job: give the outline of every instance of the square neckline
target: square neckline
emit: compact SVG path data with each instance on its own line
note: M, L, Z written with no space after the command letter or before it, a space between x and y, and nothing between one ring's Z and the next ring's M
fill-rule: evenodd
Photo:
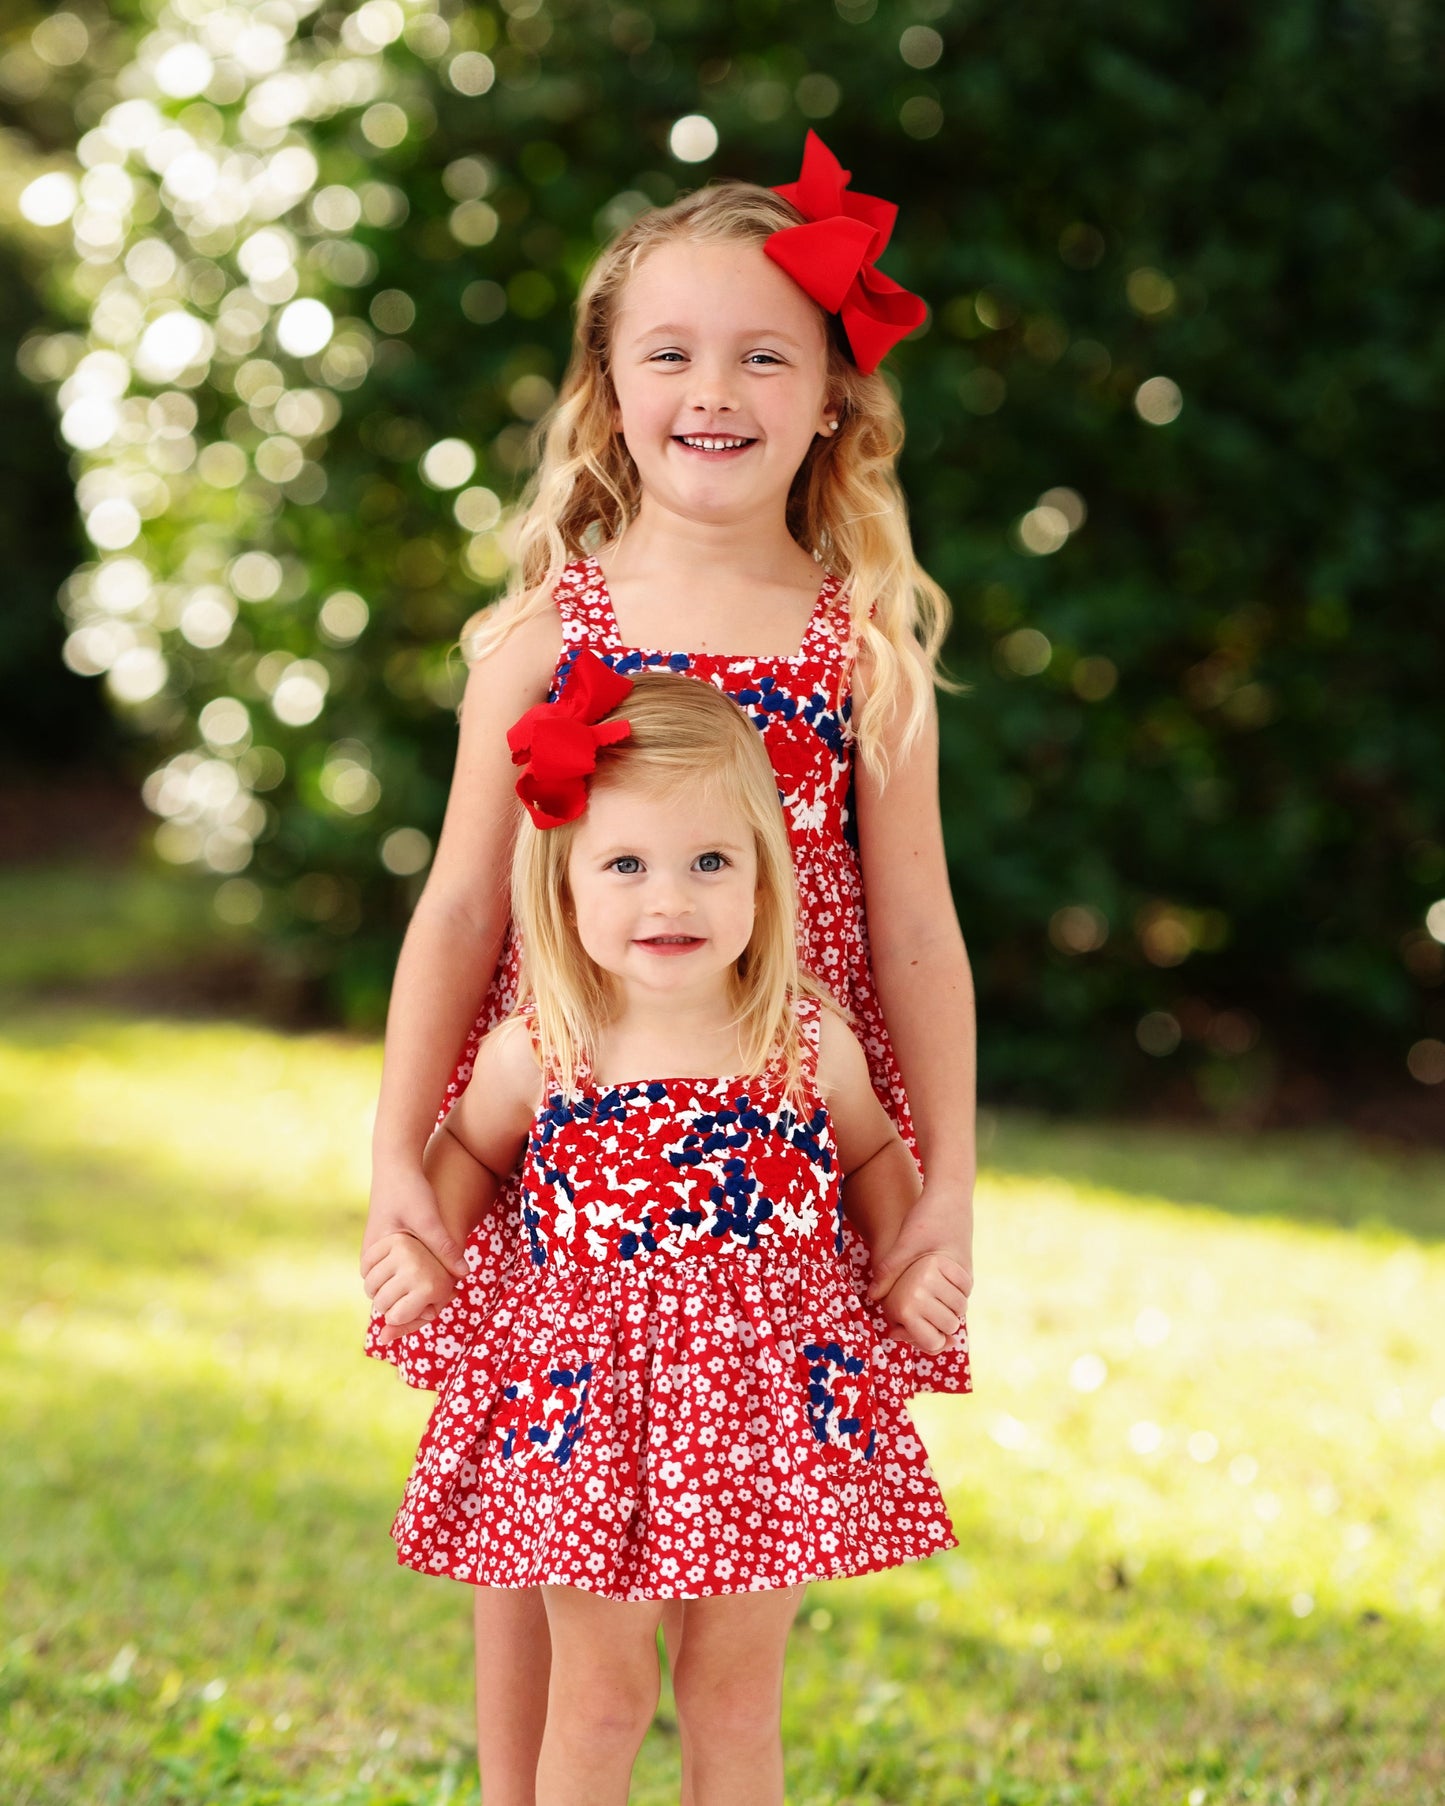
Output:
M838 580L826 568L797 652L787 655L695 651L680 647L666 648L627 645L623 642L612 596L605 574L595 554L590 554L582 561L600 591L601 609L611 649L620 654L665 659L681 654L689 660L708 660L732 664L795 666L801 664L812 654L813 643L841 589Z

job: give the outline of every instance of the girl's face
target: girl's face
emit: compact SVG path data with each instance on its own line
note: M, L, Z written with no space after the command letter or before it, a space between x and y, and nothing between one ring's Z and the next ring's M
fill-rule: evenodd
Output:
M618 785L595 787L569 852L568 878L577 932L584 949L596 965L630 987L697 1000L714 993L726 997L729 979L753 932L758 877L755 838L750 824L737 808L706 794L660 796L641 788Z
M611 372L617 400L615 422L639 471L644 492L651 501L689 520L730 523L755 519L760 510L781 510L795 475L815 436L827 432L825 329L818 309L754 242L663 243L643 260L624 288L613 331Z

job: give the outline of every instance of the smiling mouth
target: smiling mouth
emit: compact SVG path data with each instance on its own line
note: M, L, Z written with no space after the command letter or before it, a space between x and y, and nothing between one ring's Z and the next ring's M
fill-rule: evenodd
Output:
M691 451L714 455L743 452L757 441L753 438L727 435L674 435L674 442Z
M671 953L689 950L704 945L703 938L689 935L661 935L651 937L639 938L634 944L647 949L660 952Z

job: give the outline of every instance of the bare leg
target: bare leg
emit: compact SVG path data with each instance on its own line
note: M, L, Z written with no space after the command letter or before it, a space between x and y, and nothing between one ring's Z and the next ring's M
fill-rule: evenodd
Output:
M637 1751L655 1711L660 1687L656 1637L661 1615L661 1602L627 1603L604 1599L575 1588L550 1586L543 1588L552 1653L547 1719L537 1771L536 1806L627 1806L629 1786Z
M674 1682L681 1724L687 1737L694 1806L784 1806L783 1757L780 1726L782 1683L787 1638L804 1589L795 1588L687 1601L684 1608L685 1628Z
M662 1631L670 1672L675 1684L681 1648L685 1609L685 1601L670 1600L663 1603L662 1618ZM681 1786L679 1806L694 1806L688 1726L684 1723L679 1712L679 1737L681 1768Z
M478 1762L486 1806L535 1806L537 1767L545 1725L551 1650L545 1609L540 1592L476 1587L474 1604Z

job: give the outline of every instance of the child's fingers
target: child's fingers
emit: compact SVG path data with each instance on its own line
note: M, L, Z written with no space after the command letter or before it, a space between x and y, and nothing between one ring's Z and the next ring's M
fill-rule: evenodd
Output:
M418 1304L414 1310L409 1309L413 1301L405 1300L393 1309L391 1316L384 1320L377 1337L381 1345L385 1346L402 1337L410 1335L437 1318L446 1300L437 1301L434 1296Z
M951 1281L940 1272L933 1276L928 1288L928 1295L945 1308L961 1318L966 1312L969 1295L965 1289Z
M369 1280L383 1266L395 1260L398 1250L397 1237L388 1235L383 1237L363 1250L360 1267L363 1278Z
M387 1321L393 1323L411 1322L422 1312L436 1307L438 1301L436 1293L428 1282L415 1282L385 1313Z
M962 1321L962 1314L924 1294L913 1301L910 1308L904 1315L904 1320L918 1338L928 1337L928 1352L940 1352L949 1337L956 1333Z
M378 1290L397 1274L400 1269L399 1259L394 1251L388 1251L363 1271L363 1285L368 1296L374 1298Z
M388 1279L372 1296L372 1307L374 1315L387 1316L399 1301L416 1288L417 1282L415 1276L407 1273L397 1273Z

